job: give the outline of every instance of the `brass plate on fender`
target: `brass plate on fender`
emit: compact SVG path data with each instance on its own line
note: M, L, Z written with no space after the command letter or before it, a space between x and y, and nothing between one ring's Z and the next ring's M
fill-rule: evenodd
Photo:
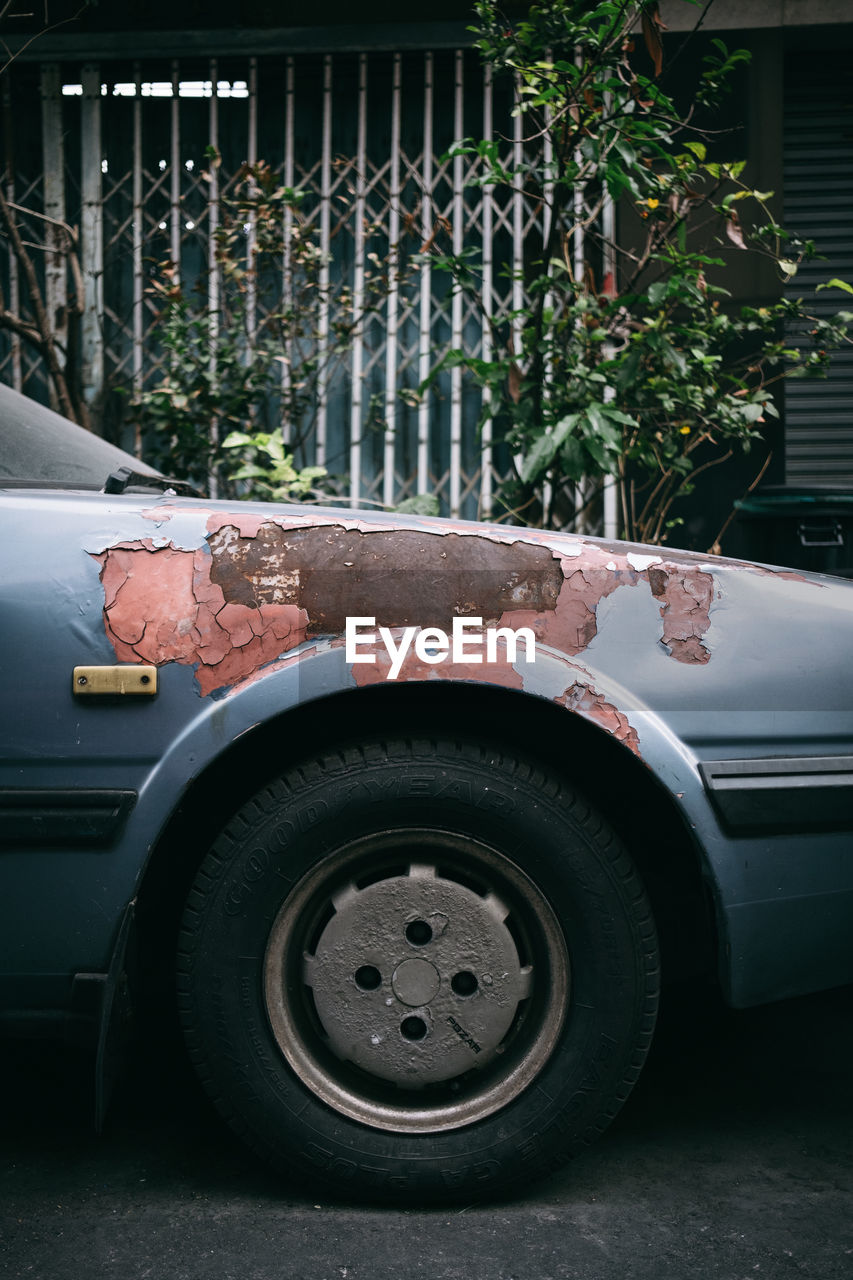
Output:
M149 665L133 664L107 666L79 666L74 668L73 674L72 689L75 696L96 696L113 695L151 696L157 693L157 668Z

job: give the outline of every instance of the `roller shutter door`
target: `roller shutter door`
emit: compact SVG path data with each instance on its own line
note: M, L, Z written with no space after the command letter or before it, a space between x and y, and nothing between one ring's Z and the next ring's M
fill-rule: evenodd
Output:
M848 53L793 55L786 61L784 136L784 224L791 234L813 240L823 258L802 266L788 289L790 296L806 296L810 313L826 317L840 309L853 310L853 297L833 289L814 294L815 284L836 276L853 284L853 84ZM827 380L795 379L786 383L786 480L789 485L814 485L853 486L853 348L848 347L835 354Z

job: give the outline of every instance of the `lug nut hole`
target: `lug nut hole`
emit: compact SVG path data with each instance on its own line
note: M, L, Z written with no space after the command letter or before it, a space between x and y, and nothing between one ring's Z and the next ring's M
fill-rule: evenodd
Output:
M376 990L381 984L382 979L379 970L375 967L371 965L365 965L358 968L355 973L355 981L357 986L361 989L367 991Z
M418 946L423 946L430 942L433 936L433 931L430 925L426 921L420 920L409 921L405 931L407 940L412 944Z
M453 976L451 980L451 988L458 996L465 997L473 995L478 989L478 981L475 975L469 971L460 971Z
M427 1035L427 1026L422 1018L415 1016L411 1016L404 1019L401 1025L401 1032L404 1038L410 1041L420 1041Z

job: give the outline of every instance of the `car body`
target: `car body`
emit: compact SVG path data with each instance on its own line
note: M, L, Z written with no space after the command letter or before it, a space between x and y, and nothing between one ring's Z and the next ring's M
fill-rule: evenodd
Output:
M853 981L853 583L766 566L521 528L310 507L201 500L176 494L152 470L3 388L4 434L46 433L0 477L0 645L4 678L0 716L0 1026L11 1032L92 1030L102 1076L132 953L143 1005L177 1004L192 1059L224 1114L257 1151L281 1167L335 1187L382 1190L417 1199L480 1194L518 1185L575 1152L605 1127L635 1080L653 1031L659 975L712 974L731 1005L746 1006ZM124 466L110 494L99 471ZM60 436L79 470L49 445Z

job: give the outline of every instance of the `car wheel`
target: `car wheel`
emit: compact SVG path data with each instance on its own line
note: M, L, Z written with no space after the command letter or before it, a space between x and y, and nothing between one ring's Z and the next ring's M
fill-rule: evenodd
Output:
M657 948L651 912L636 870L610 828L561 778L502 751L463 740L402 739L367 743L318 757L264 788L233 818L199 868L183 916L178 959L179 1006L191 1057L220 1110L248 1143L279 1168L349 1194L392 1192L419 1200L494 1193L543 1174L596 1137L615 1114L636 1079L651 1038L657 1001Z

